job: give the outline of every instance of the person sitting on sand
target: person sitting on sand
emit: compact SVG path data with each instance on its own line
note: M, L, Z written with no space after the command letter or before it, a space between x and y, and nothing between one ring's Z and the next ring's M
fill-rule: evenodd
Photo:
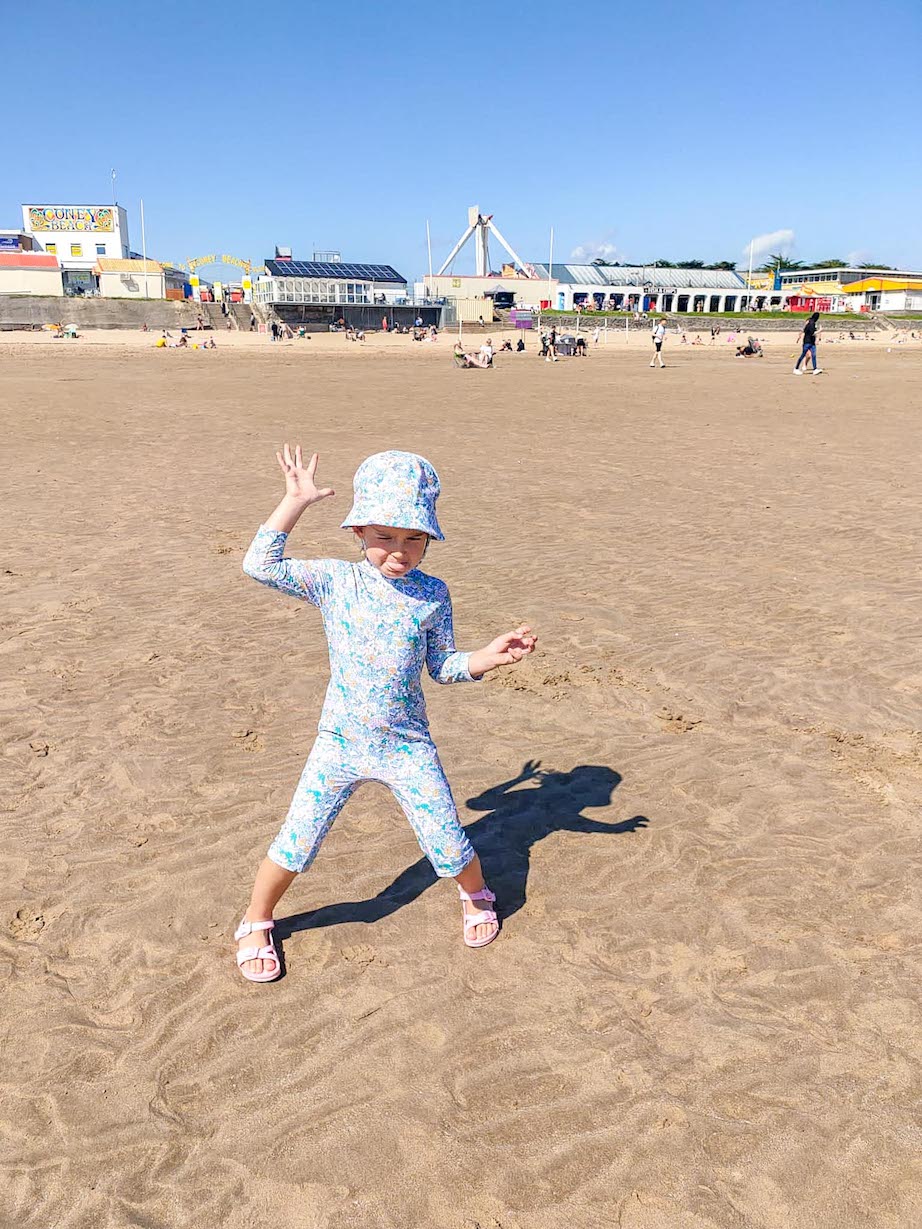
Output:
M756 356L761 358L763 355L761 344L757 339L750 336L745 345L739 346L736 349L735 357L744 357L746 358Z
M275 454L285 479L285 496L256 534L243 561L244 573L258 582L320 608L329 650L331 675L317 737L299 781L286 819L258 870L249 903L235 934L237 967L248 982L268 982L280 977L281 962L271 936L275 907L297 876L309 869L331 825L357 787L369 779L386 785L396 797L437 877L456 881L462 903L463 943L474 949L490 944L499 933L494 894L486 884L479 859L464 830L430 732L421 685L423 664L438 683L476 682L500 666L515 666L535 650L537 638L525 623L497 636L482 648L470 653L456 651L449 591L443 581L419 570L430 542L444 539L435 510L441 482L431 463L416 454L390 450L365 459L354 477L354 505L340 527L351 531L363 557L359 562L331 559L302 560L284 557L288 536L309 507L334 495L333 489L316 487L317 454L305 466L300 446Z
M454 359L466 367L488 368L491 364L485 360L481 354L475 354L465 351L460 341L456 341L453 350Z
M517 341L515 349L517 353L521 353L525 351L526 347L524 339L521 335Z
M503 342L500 348L500 352L513 352L513 347L510 339L506 338Z

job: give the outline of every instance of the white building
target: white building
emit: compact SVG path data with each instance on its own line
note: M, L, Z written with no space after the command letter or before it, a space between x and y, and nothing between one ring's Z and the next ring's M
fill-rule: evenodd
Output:
M63 270L65 293L81 289L86 294L95 290L94 269L100 259L128 259L130 255L127 214L120 205L104 205L23 204L23 231L32 237L33 249L55 255Z
M20 250L16 251L0 251L0 295L18 295L63 296L62 273L56 257L52 254Z
M153 260L109 258L99 257L94 270L99 295L103 297L144 299L161 299L165 297L165 278L163 266Z
M266 274L257 280L254 290L254 302L292 326L325 329L343 319L347 325L365 328L391 327L395 324L412 325L418 315L427 324L441 322L441 309L428 303L417 307L409 293L406 279L391 266L339 261L297 261L284 257L265 261Z
M667 268L656 266L602 266L591 264L554 264L550 274L547 266L536 263L533 267L540 281L556 283L554 308L568 312L579 306L593 307L599 310L648 310L674 313L697 312L734 312L748 310L781 308L783 296L779 293L753 293L742 275L735 271L677 267Z
M922 271L875 269L841 266L829 268L783 271L778 275L782 291L794 310L845 311L905 311L922 309Z

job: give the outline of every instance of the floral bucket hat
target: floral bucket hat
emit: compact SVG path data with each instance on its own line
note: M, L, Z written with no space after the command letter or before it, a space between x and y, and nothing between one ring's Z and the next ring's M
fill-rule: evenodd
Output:
M413 453L391 450L369 456L359 467L355 474L353 507L341 527L346 528L371 524L423 531L438 541L445 540L436 516L435 505L440 492L440 482L434 467L425 459Z

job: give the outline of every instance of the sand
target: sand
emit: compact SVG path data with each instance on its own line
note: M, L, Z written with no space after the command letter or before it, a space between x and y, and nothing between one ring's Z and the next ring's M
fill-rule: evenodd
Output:
M0 1168L6 1229L373 1229L845 1229L903 1229L922 1220L920 1094L920 805L922 798L918 569L922 348L827 345L820 378L791 378L788 339L770 340L765 361L733 361L729 347L666 345L666 371L648 370L645 337L556 365L505 355L492 373L454 370L447 348L376 337L363 348L333 336L273 348L265 338L220 338L218 353L152 351L150 338L120 335L69 342L5 336L0 343L3 442L2 777L4 870L0 890L3 1055ZM475 687L427 688L435 737L505 918L500 940L481 952L464 949L454 887L434 881L396 804L377 786L360 791L280 910L286 977L272 986L247 985L235 971L229 938L311 745L327 675L318 613L254 585L239 568L253 531L281 495L273 451L286 438L316 449L338 498L306 515L289 546L298 555L351 553L340 522L358 460L385 446L422 451L442 473L444 542L426 563L451 584L460 645L473 648L523 618L542 633L536 657Z

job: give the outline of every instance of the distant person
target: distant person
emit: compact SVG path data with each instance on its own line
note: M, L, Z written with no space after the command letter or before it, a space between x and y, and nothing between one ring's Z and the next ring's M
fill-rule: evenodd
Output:
M513 348L511 340L507 338L503 342L500 348L500 352L513 352Z
M556 351L557 335L556 327L552 326L547 338L547 347L546 362L558 362L558 356Z
M576 341L575 348L575 356L583 358L587 355L587 341L583 336L579 336Z
M480 315L478 319L479 327L483 327L485 323L482 315Z
M711 338L711 344L714 344L717 340L721 331L721 326L717 324L712 325L710 330Z
M662 349L666 336L666 327L662 318L656 324L651 336L654 346L654 356L649 365L652 369L658 360L660 369L665 367L662 355Z
M252 332L257 330L257 320L255 314L251 313L249 325L250 331Z
M516 352L521 353L525 351L526 347L524 340L524 338L520 336L517 341L516 346Z
M488 338L484 344L480 348L480 356L483 361L481 366L491 366L494 358L494 351L491 338Z
M793 374L802 375L805 369L801 366L808 355L811 357L813 375L822 373L822 369L817 366L816 342L819 323L819 312L813 312L802 329L802 350L793 370Z
M386 333L389 327L387 316L382 317L382 331Z

